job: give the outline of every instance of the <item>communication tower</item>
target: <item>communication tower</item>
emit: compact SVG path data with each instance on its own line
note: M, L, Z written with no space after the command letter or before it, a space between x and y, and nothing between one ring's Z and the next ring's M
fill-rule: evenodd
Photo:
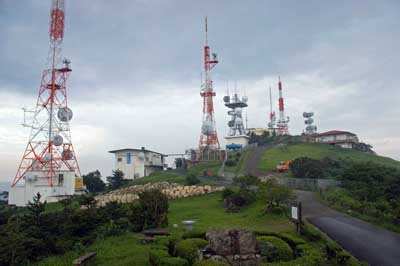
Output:
M244 126L242 114L242 109L247 107L248 105L247 106L248 97L244 95L241 99L238 94L235 92L233 96L231 97L228 95L224 96L223 101L224 99L225 105L225 106L229 108L228 115L232 117L228 123L229 131L228 136L233 136L246 135L246 131Z
M315 122L313 118L314 114L313 112L303 112L303 116L305 119L304 124L305 122L306 127L305 130L305 134L311 135L317 132L317 126L312 124Z
M279 76L278 88L279 90L279 118L277 123L278 133L279 136L289 135L288 122L289 124L289 117L287 116L288 117L285 116L284 107L284 101L282 91L282 83Z
M214 113L213 97L217 95L213 90L213 83L210 72L217 63L218 65L217 53L212 53L211 55L210 48L208 45L208 39L207 16L205 19L205 35L204 58L204 80L201 86L201 90L200 94L203 99L203 116L199 146L197 160L221 160L222 156L219 142L217 134Z
M79 167L74 149L72 144L69 123L73 116L72 110L68 107L66 83L71 71L70 60L62 59L61 48L64 35L65 17L65 0L51 0L50 27L49 33L50 45L46 66L42 74L38 97L33 115L32 122L28 125L31 129L29 140L10 190L10 204L25 205L38 192L42 195L42 199L49 201L63 195L71 195L82 188L82 181Z

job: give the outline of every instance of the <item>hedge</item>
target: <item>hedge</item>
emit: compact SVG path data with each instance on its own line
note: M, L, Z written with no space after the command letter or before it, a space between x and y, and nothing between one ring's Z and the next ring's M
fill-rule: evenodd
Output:
M285 261L293 259L293 251L289 245L283 240L277 237L271 236L259 236L261 237L257 237L257 241L258 241L262 257L267 261L271 262L278 261Z
M198 261L193 264L193 266L228 266L230 265L224 262L215 261L211 260L201 260L203 261Z
M183 239L198 238L205 239L206 233L206 231L196 230L191 230L193 231L188 231L183 234L182 237Z
M194 263L198 257L198 250L205 247L208 243L206 240L198 238L191 238L193 239L189 239L183 240L178 242L176 246L176 252L178 256L183 258L187 260L191 266Z

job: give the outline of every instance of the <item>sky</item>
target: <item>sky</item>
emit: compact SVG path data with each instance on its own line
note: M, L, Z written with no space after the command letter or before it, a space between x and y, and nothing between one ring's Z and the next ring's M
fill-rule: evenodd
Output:
M227 123L229 119L222 99L228 88L233 91L236 83L238 93L248 95L248 127L266 127L269 109L268 86L272 87L274 108L278 109L277 88L278 75L283 83L286 113L291 118L289 129L292 134L300 134L305 127L302 116L303 111L314 111L318 131L344 130L356 133L361 141L371 144L379 155L400 159L400 97L398 68L400 70L400 1L347 0L331 1L262 1L256 0L244 1L124 0L66 0L66 14L63 56L70 59L73 71L67 84L69 106L75 112L70 124L73 142L83 174L98 169L105 176L109 175L113 167L113 157L109 150L128 147L137 148L143 147L164 153L183 153L185 149L197 146L200 134L202 111L200 89L204 40L204 17L208 16L208 37L211 51L218 53L220 63L213 69L214 88L217 94L215 98L215 114L220 143L228 131ZM0 181L12 181L28 140L30 129L22 127L23 117L22 106L32 110L36 100L49 45L49 15L50 1L38 0L0 0Z

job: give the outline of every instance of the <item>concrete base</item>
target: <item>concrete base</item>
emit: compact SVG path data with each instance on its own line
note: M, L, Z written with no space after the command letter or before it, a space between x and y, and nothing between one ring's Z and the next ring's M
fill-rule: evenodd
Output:
M248 145L249 141L249 137L246 135L240 135L238 136L227 136L225 137L226 143L227 145L232 144L242 145L242 148L246 147Z
M48 172L38 171L33 172L28 172L25 177L25 180L21 180L16 186L10 188L9 193L8 205L25 206L29 203L28 202L33 200L33 197L40 193L42 202L46 201L49 202L56 202L68 196L75 194L75 176L74 172L69 171L65 171L57 173L57 177L53 181L53 186L50 185L48 179L44 174Z

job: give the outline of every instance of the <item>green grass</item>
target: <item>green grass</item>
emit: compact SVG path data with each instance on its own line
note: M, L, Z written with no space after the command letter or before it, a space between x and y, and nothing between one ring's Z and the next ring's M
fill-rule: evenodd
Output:
M151 183L164 182L174 183L185 184L185 178L184 176L173 173L163 172L155 172L150 175L149 176L134 180L131 180L126 183L125 186L139 185L143 185L147 183Z
M230 172L238 175L244 173L245 163L247 162L250 150L243 150L240 157L239 161L236 166L225 166L225 170L226 172Z
M217 175L222 163L221 161L211 161L207 162L200 162L193 166L188 169L188 174L193 174L197 176L203 176L204 171L211 171L213 175Z
M221 199L221 193L216 193L194 197L177 199L170 202L169 215L169 225L168 230L174 233L183 232L183 226L181 222L188 219L195 220L194 229L205 230L210 227L238 227L247 228L251 230L266 230L276 232L285 232L294 231L294 226L287 218L280 216L270 216L262 215L263 205L261 202L257 202L237 213L228 213L224 211ZM127 233L123 235L107 238L103 240L97 240L95 243L83 250L82 254L92 251L97 252L95 265L100 266L121 266L126 265L139 266L148 266L148 254L149 246L137 244L137 240L140 235L132 233ZM40 262L39 266L68 266L72 265L72 261L81 255L77 252L69 252L63 255L50 257ZM174 228L172 224L178 224L178 228Z
M182 227L181 221L186 220L192 220L196 221L194 227L201 230L205 230L210 227L241 227L256 230L262 229L277 232L284 232L294 230L293 224L286 218L281 216L267 215L262 214L264 206L260 200L237 213L228 213L224 211L220 192L207 195L199 196L188 198L177 199L171 202L170 207L169 221L171 231L173 224L177 224Z
M138 234L130 233L125 233L127 234L108 238L104 240L99 240L89 247L81 254L77 252L69 252L63 255L50 257L40 262L38 266L71 266L73 261L74 260L87 252L97 252L97 254L92 265L101 266L124 266L128 265L133 266L145 266L149 265L148 260L148 251L151 246L138 244Z
M297 144L277 146L266 150L258 164L258 169L265 171L270 171L275 170L276 166L280 161L284 161L301 157L308 157L316 159L321 159L325 157L348 160L358 162L374 161L375 163L379 163L387 166L400 168L400 162L390 158L375 155L349 149L346 149L329 145L316 143L301 143Z

